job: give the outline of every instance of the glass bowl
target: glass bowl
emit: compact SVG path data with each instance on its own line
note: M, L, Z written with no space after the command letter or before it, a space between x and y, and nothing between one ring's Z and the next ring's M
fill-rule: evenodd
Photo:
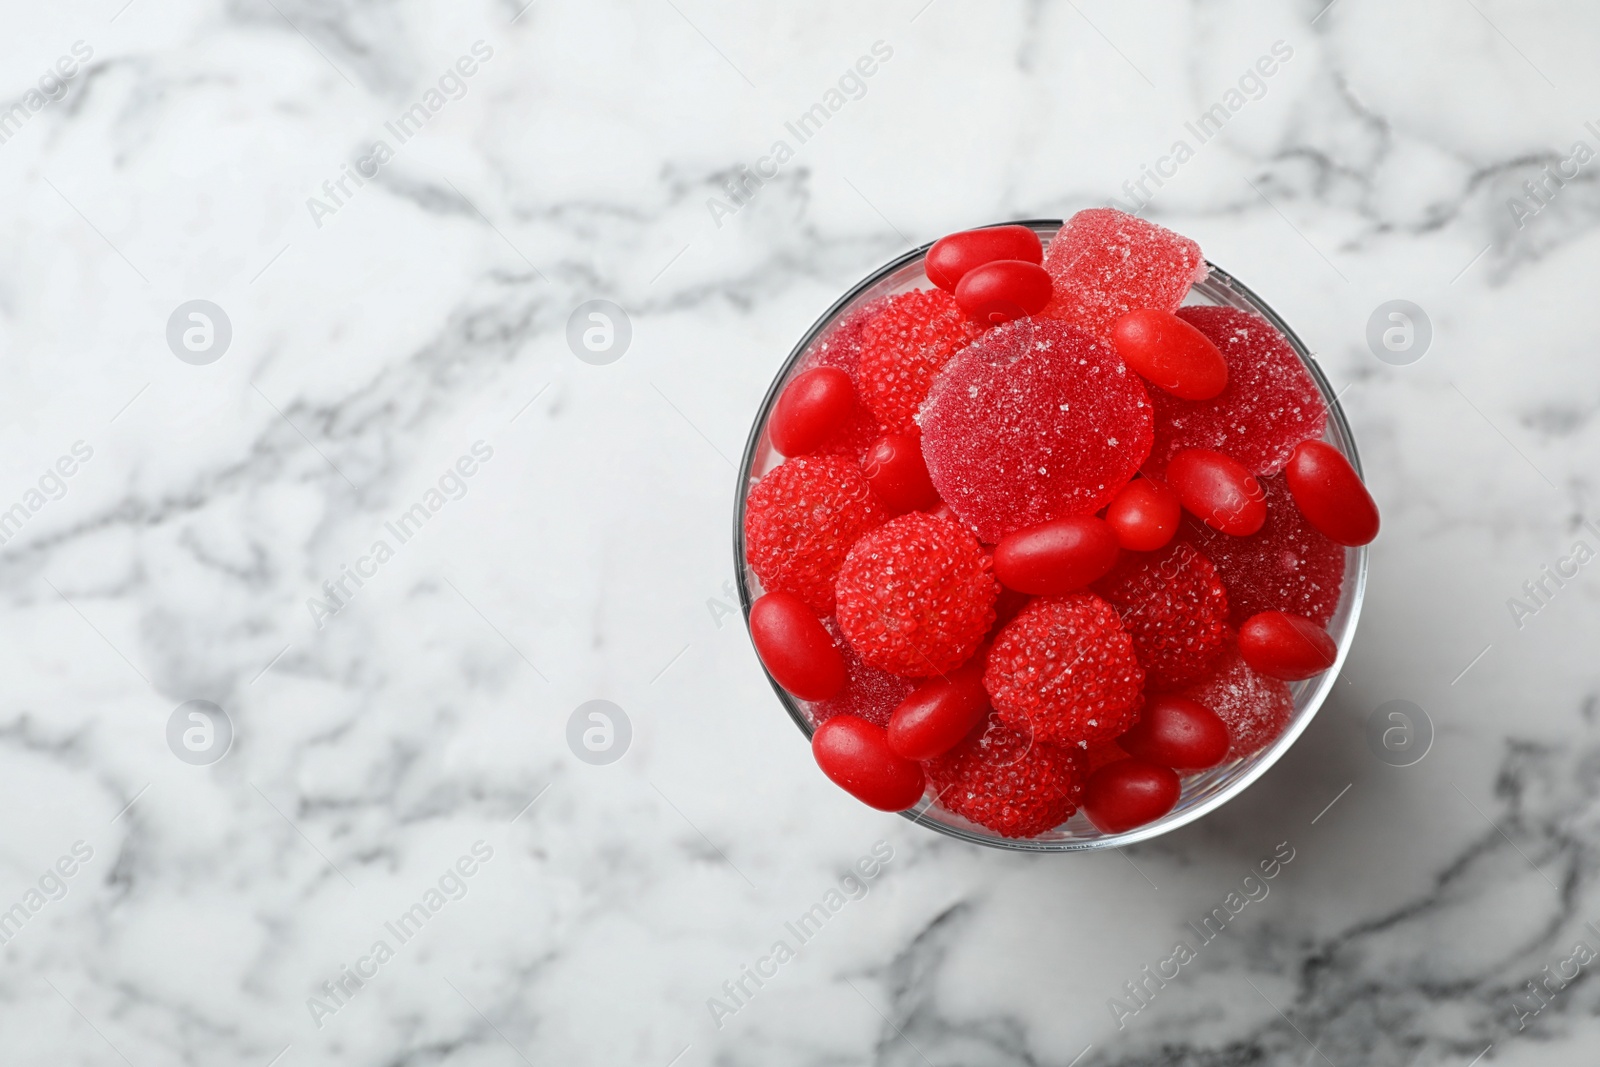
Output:
M1339 645L1335 665L1318 676L1290 685L1295 708L1289 724L1273 744L1247 758L1233 760L1185 778L1178 804L1161 819L1119 834L1102 833L1080 811L1064 824L1031 839L1009 839L932 804L932 793L902 815L916 823L969 842L1002 849L1037 852L1068 852L1120 847L1154 838L1191 823L1239 794L1271 767L1305 730L1334 685L1352 643L1367 576L1367 550L1363 547L1346 549L1346 569L1339 600L1327 630ZM751 603L763 591L746 561L744 530L745 501L750 485L782 460L764 433L775 402L817 340L857 308L881 296L929 286L922 263L930 245L924 245L887 263L849 290L806 332L788 356L762 402L747 442L739 472L734 520L734 550L740 600L747 627ZM1332 388L1307 347L1273 309L1224 270L1210 263L1207 279L1193 286L1185 304L1234 306L1263 316L1287 338L1319 389L1330 411L1323 439L1340 451L1361 472L1353 436ZM787 693L768 675L778 699L808 741L814 728L805 703ZM1062 225L1061 220L1020 220L1047 242Z

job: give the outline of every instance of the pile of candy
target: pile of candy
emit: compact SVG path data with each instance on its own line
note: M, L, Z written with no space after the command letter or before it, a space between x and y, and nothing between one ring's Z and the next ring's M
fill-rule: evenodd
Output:
M755 648L775 682L804 702L816 726L812 752L827 776L865 803L890 812L912 807L931 791L936 805L1007 837L1032 837L1059 825L1081 808L1098 829L1114 834L1162 817L1178 802L1185 775L1249 756L1277 738L1293 713L1288 681L1308 678L1332 666L1338 649L1325 628L1340 597L1346 547L1368 543L1378 532L1377 508L1346 458L1321 440L1328 409L1289 342L1262 317L1230 307L1180 306L1207 268L1196 242L1110 208L1077 213L1045 247L1030 228L1003 225L951 235L933 245L924 262L931 287L884 297L855 310L817 343L776 403L765 434L785 460L751 486L745 509L746 558L764 590L748 619Z

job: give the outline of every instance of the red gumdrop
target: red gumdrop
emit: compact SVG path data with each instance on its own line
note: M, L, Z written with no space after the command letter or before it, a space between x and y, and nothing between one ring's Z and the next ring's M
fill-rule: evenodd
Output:
M879 498L894 515L932 507L940 502L929 476L922 454L920 435L911 434L892 434L882 437L869 448L862 462L864 474Z
M970 319L985 324L997 324L1039 312L1050 302L1053 284L1049 274L1039 264L1020 260L997 260L974 268L963 276L955 291L956 302Z
M1181 503L1176 493L1158 481L1141 477L1129 482L1107 506L1105 520L1115 533L1122 547L1134 551L1153 551L1166 545L1177 531L1181 516Z
M986 656L981 649L968 663L945 677L929 680L918 687L896 708L890 718L887 733L889 747L900 756L914 760L928 760L946 753L969 734L987 715L991 703L983 683Z
M827 777L862 802L883 811L901 811L916 804L926 790L924 772L919 764L896 755L889 747L885 730L853 715L838 715L819 726L813 735L812 746L814 758Z
M1116 564L1120 551L1117 535L1105 521L1091 515L1055 520L1009 534L997 544L993 556L994 574L1007 588L1034 595L1059 595L1079 590L1103 576Z
M790 593L778 591L765 594L752 605L749 618L749 630L758 655L771 676L787 691L803 700L825 700L837 694L845 684L845 667L832 638L817 617L800 598Z
M1020 260L1039 265L1043 257L1043 248L1038 235L1029 227L1018 225L1004 225L965 231L949 235L935 242L927 254L924 265L928 278L942 289L954 292L963 276L975 267L997 260Z
M1138 759L1128 759L1107 764L1090 776L1085 786L1082 809L1092 823L1104 833L1120 833L1154 821L1173 809L1179 797L1182 785L1173 769Z
M1114 322L1128 312L1147 307L1171 312L1179 307L1193 282L1205 276L1207 268L1198 243L1158 225L1114 209L1096 208L1076 212L1050 242L1042 264L1054 280L1054 297L1042 316L1064 320L1108 342Z
M1368 545L1379 531L1379 514L1372 497L1346 457L1332 446L1321 441L1308 441L1298 444L1283 472L1296 506L1311 526L1338 544L1352 546Z
M1208 525L1224 533L1236 536L1250 535L1260 530L1266 519L1265 495L1255 477L1241 464L1224 454L1207 449L1192 448L1179 453L1167 465L1166 482L1177 493L1184 507Z
M774 407L768 426L768 433L774 449L786 456L802 455L816 450L848 424L856 409L855 389L848 372L832 367L819 367L800 373L784 390Z
M1239 628L1238 643L1240 654L1251 668L1265 675L1287 681L1309 678L1330 668L1337 658L1337 645L1324 629L1310 619L1277 611L1268 611L1252 616Z
M1116 744L1129 755L1162 766L1184 770L1197 770L1214 766L1226 757L1230 744L1229 733L1221 718L1209 708L1192 699L1174 694L1161 694L1149 698L1136 725L1117 739Z
M1228 366L1217 346L1194 326L1168 311L1148 308L1129 312L1113 324L1112 335L1118 353L1130 367L1152 384L1179 398L1194 401L1214 398L1225 388L1228 378Z

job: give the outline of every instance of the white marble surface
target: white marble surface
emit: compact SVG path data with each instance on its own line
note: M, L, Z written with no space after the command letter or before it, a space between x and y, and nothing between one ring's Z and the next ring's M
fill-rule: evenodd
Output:
M19 98L81 40L89 61L0 145L0 507L25 506L0 555L0 908L24 905L0 954L0 1059L24 1065L839 1064L1461 1064L1592 1063L1600 990L1587 972L1519 1022L1513 999L1600 921L1600 727L1596 723L1596 575L1585 568L1519 629L1506 601L1570 549L1595 509L1600 390L1592 330L1600 197L1592 163L1520 228L1508 201L1600 120L1600 15L1554 0L1271 0L1198 4L565 2L66 0L7 12L0 97ZM1297 325L1343 393L1384 518L1360 633L1338 694L1287 758L1244 796L1196 826L1120 855L1018 857L966 846L860 807L824 781L771 694L727 600L733 467L756 402L794 339L846 286L907 246L980 221L1064 214L1121 193L1279 40L1293 54L1157 194L1145 212L1187 233ZM1119 1030L1109 1005L1283 841L1294 853L1271 887ZM719 1029L707 1006L879 842L893 857ZM1392 698L1422 705L1438 737L1415 767L1382 764L1364 740L1367 716ZM1400 297L1426 308L1436 337L1420 363L1382 364L1363 338L1372 309ZM206 767L176 759L164 734L174 707L196 698L224 707L237 733L226 757ZM627 308L633 344L611 365L581 363L564 340L568 314L593 297ZM625 708L634 738L620 762L591 767L568 750L567 717L591 698ZM190 366L167 349L167 316L191 298L221 305L234 333L221 360ZM404 145L384 131L480 40L493 53ZM784 131L880 40L893 53L804 145ZM385 532L479 441L493 454L406 544ZM784 137L795 153L740 211L715 219L706 202ZM387 928L481 841L473 874L404 945ZM307 1001L384 939L395 952L345 1005L314 1020ZM306 203L384 139L392 153L375 178L315 215ZM348 563L373 575L320 629L306 603ZM26 495L76 441L92 452L52 500ZM396 550L376 571L360 560L380 537Z

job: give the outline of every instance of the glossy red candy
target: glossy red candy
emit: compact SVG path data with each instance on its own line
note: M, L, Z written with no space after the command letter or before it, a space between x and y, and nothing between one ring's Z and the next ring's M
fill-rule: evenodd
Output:
M878 439L868 451L862 463L864 474L879 498L893 515L933 507L940 500L929 477L921 449L920 436L916 434L891 434Z
M995 260L1020 260L1035 264L1042 263L1043 251L1040 239L1029 227L1017 225L1004 225L960 232L945 237L934 243L925 260L925 268L928 278L942 289L953 292L964 275L975 267Z
M1216 713L1197 701L1174 694L1161 694L1149 698L1136 725L1118 738L1116 743L1125 753L1147 762L1176 769L1197 770L1213 766L1226 758L1230 745L1230 736L1226 725Z
M1050 302L1054 286L1049 275L1039 264L1020 260L997 260L974 268L963 276L955 291L956 302L970 319L983 324L998 324L1039 312Z
M1337 657L1337 645L1325 630L1310 619L1278 611L1266 611L1250 617L1238 630L1238 645L1241 656L1250 667L1262 674L1287 681L1309 678L1331 667Z
M994 574L1007 588L1034 595L1059 595L1079 590L1105 575L1117 562L1120 552L1117 533L1103 520L1090 515L1054 520L1006 535L996 546L993 557Z
M749 620L751 637L761 661L778 684L795 696L810 701L825 700L836 695L845 683L845 667L837 647L819 619L800 598L788 592L774 591L764 595L752 605Z
M1128 366L1152 384L1181 399L1202 400L1213 398L1223 391L1228 381L1228 366L1218 347L1198 329L1169 311L1148 308L1134 311L1122 316L1113 325L1112 334L1117 352Z
M1375 503L1346 457L1332 446L1321 441L1310 440L1299 443L1283 472L1296 506L1311 526L1334 542L1348 547L1369 544L1378 535L1379 515Z
M1178 776L1172 769L1139 759L1127 759L1106 764L1088 778L1081 807L1091 822L1104 833L1120 833L1151 822L1168 813L1177 802L1181 787Z
M768 430L773 447L784 456L804 455L819 448L852 417L856 407L855 388L848 373L835 367L818 367L799 374L785 389L774 407Z
M1161 483L1142 476L1128 483L1108 505L1105 520L1115 533L1122 547L1134 551L1148 552L1161 548L1171 540L1180 525L1181 503L1176 493Z
M918 763L898 756L889 747L885 730L854 715L838 715L817 727L812 739L813 756L827 777L862 802L883 811L900 811L915 805L925 791L925 774Z
M925 681L895 709L888 724L887 739L890 749L908 760L927 760L944 754L965 738L988 713L990 702L983 684L983 675L986 659L985 650L981 649L967 664L946 676Z
M1236 536L1247 536L1259 530L1266 520L1265 495L1255 477L1239 462L1221 453L1208 449L1192 448L1179 453L1167 465L1166 482L1178 495L1184 507L1208 525L1224 533Z

